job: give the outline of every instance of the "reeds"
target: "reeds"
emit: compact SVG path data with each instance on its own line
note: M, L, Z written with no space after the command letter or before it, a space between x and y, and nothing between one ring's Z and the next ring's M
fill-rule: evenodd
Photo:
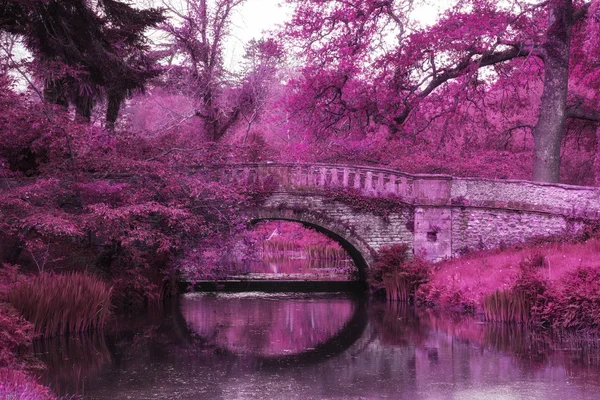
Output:
M483 310L487 321L508 323L513 322L526 324L530 320L531 310L531 303L527 296L527 294L521 291L502 290L498 290L483 298Z
M35 331L48 337L55 335L92 330L102 330L105 322L110 314L110 300L112 288L96 277L82 273L75 273L59 275L44 273L18 285L9 293L8 300L28 320L34 324Z
M407 302L409 301L409 297L412 292L412 285L405 279L398 274L389 274L383 276L382 282L385 290L386 296L387 301L396 301Z
M269 259L285 257L301 258L325 260L342 260L349 259L349 256L344 249L339 246L318 244L302 244L292 240L266 240L261 242L260 254L263 259Z
M261 248L264 253L282 253L297 252L302 250L302 246L294 241L288 240L266 240L261 242Z
M312 259L339 260L349 259L347 252L343 248L339 247L328 246L320 245L306 245L302 248L306 254L307 258Z

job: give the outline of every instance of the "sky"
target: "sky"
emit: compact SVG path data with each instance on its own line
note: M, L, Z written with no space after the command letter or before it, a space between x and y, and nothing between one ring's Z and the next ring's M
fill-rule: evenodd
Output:
M227 45L228 53L226 57L227 66L235 70L235 66L244 55L244 46L249 40L262 37L264 32L275 29L279 25L283 23L291 18L291 9L280 0L249 0L232 15L232 36Z

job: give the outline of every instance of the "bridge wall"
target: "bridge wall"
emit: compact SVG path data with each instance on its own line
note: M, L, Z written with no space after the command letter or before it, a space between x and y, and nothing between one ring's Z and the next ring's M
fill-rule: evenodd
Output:
M223 181L261 188L272 194L253 212L259 215L304 221L332 232L345 239L364 255L367 265L381 246L402 243L409 245L415 253L434 261L455 256L468 249L490 248L522 241L533 237L553 235L580 230L583 219L600 219L600 189L596 188L520 181L508 181L458 178L442 175L412 175L388 169L320 164L312 165L282 164L238 164L222 166L215 169L216 178ZM382 214L381 210L369 211L369 207L357 207L342 200L341 191L363 199L366 205L370 199L384 199L401 205Z

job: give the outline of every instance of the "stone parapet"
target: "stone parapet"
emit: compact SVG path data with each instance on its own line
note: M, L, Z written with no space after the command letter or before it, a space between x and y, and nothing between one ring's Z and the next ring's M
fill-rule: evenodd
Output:
M600 188L508 180L492 180L472 178L457 178L445 175L407 174L400 171L382 168L328 164L250 163L252 164L226 164L212 167L220 180L246 185L269 186L272 191L320 191L326 189L344 189L353 190L366 197L396 198L403 203L418 206L455 206L545 213L565 216L573 218L600 219Z

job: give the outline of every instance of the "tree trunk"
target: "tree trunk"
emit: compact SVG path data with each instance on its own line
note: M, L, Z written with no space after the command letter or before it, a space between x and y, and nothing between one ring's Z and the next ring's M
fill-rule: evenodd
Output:
M65 84L64 80L60 79L46 79L44 86L44 90L43 92L45 101L52 104L60 105L64 107L68 107L68 102L65 91Z
M572 0L557 0L549 11L549 25L544 46L544 85L541 100L539 119L533 131L534 143L533 180L544 182L560 182L560 153L567 115L566 109L567 105L571 32L573 23L573 11Z
M92 112L93 104L91 97L84 95L78 95L75 100L76 113L79 120L85 123L91 122L91 116Z
M120 107L124 97L121 93L113 93L108 95L106 117L105 128L109 130L114 130L114 127L119 114Z

